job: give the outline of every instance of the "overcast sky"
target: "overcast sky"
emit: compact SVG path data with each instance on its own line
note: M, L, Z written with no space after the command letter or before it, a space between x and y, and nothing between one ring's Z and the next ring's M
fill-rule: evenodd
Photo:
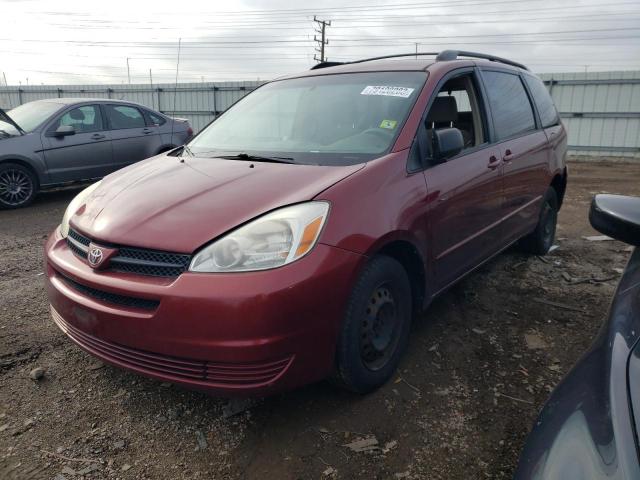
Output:
M239 0L216 1L172 0L79 0L0 0L2 27L0 35L0 84L4 84L3 71L9 84L128 83L127 57L129 61L131 83L149 83L149 69L155 83L174 82L179 38L182 38L179 81L251 80L272 78L279 75L306 69L314 64L314 16L332 21L327 30L327 56L329 60L343 60L416 51L437 51L447 48L474 50L511 58L528 65L536 72L640 70L640 0L448 0L355 0L351 1Z

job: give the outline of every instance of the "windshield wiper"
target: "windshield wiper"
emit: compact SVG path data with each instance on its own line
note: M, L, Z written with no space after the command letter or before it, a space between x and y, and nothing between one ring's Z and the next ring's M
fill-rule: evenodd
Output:
M232 155L216 155L216 158L228 159L233 160L243 160L261 162L282 163L291 164L295 163L294 159L289 157L269 156L255 155L242 152Z
M182 152L181 150L180 155L187 153L190 157L194 157L195 156L192 151L191 151L187 145L183 145L182 148Z

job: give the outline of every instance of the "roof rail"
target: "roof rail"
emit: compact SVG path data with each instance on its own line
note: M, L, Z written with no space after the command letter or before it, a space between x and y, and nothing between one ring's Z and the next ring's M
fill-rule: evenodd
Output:
M312 70L324 68L331 67L344 64L346 62L329 61L325 61L317 64L310 68Z
M456 60L460 56L484 59L488 60L502 63L510 65L527 70L529 69L523 64L500 57L495 56L481 53L466 51L449 50L445 50L437 54L436 61L445 61Z
M455 60L460 56L484 59L514 66L525 70L529 70L526 66L517 62L492 55L468 51L444 50L441 52L425 52L398 54L367 58L348 62L334 62L328 61L319 63L311 68L311 70L329 67L339 65L354 64L377 60L405 57L430 56L436 56L435 61L448 61Z

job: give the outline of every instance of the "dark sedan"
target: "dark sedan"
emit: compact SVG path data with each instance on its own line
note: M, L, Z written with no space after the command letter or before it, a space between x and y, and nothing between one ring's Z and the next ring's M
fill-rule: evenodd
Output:
M516 474L515 480L640 479L639 447L637 433L640 428L640 298L640 250L636 247L622 276L610 308L609 317L593 345L554 391L541 412L524 448ZM607 235L635 246L640 246L640 198L611 195L597 195L593 201L590 214L591 226Z
M0 110L0 208L16 208L28 205L40 190L73 182L97 179L127 165L182 145L192 136L193 132L188 122L183 119L174 119L140 105L128 102L104 99L79 99L58 98L27 103L6 112Z

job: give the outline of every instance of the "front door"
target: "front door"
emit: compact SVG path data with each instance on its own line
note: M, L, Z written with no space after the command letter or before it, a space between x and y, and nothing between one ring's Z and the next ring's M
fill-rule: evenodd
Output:
M442 163L432 164L424 171L431 207L428 213L428 220L431 239L428 248L433 266L431 283L438 292L499 250L501 237L500 216L502 205L502 167L499 148L489 142L487 122L476 73L471 69L446 80L431 105L423 124L427 146L434 130L453 127L461 131L465 146L458 155Z
M110 172L112 161L112 148L110 134L104 127L99 105L84 105L67 110L50 125L43 134L42 142L48 172L53 183L61 183L102 177ZM56 136L55 131L61 126L73 126L75 134L63 136Z

